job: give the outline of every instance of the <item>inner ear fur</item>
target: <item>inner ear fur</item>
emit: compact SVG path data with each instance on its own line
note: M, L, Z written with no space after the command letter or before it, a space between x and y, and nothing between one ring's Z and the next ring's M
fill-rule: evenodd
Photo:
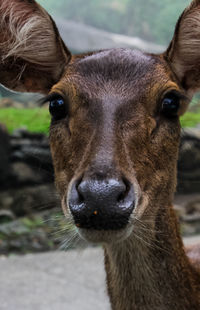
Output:
M165 54L166 59L170 64L172 69L178 78L183 88L187 91L192 95L200 89L200 0L194 0L184 11L180 17L177 23L175 30L174 36Z
M43 8L33 0L0 0L0 83L13 90L18 91L48 93L51 88L61 77L65 67L72 56L64 44L60 36L56 26L53 20Z

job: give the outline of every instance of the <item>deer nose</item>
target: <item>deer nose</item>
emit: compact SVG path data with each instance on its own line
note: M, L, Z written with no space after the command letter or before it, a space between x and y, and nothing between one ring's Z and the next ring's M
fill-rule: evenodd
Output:
M130 216L135 206L135 195L133 187L129 181L112 179L106 180L93 180L83 180L78 182L74 182L70 191L68 201L70 210L73 216L76 226L82 228L100 230L118 230L124 228L128 224Z

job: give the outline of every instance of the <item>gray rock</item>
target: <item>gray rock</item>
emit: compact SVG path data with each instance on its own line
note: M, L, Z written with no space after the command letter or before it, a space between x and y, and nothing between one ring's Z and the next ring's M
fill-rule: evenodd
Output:
M13 212L17 216L23 216L27 214L32 214L30 213L35 212L38 210L43 210L51 208L58 206L60 207L60 201L58 197L57 193L53 184L47 185L42 185L34 187L35 186L27 187L14 188L0 192L0 210L9 210Z
M12 152L10 158L13 173L15 176L15 183L17 183L17 186L22 186L26 183L30 185L49 183L53 183L53 169L49 147L48 139L45 135L37 133L31 133L24 129L20 129L15 131L10 138L10 143ZM19 168L24 165L24 170Z

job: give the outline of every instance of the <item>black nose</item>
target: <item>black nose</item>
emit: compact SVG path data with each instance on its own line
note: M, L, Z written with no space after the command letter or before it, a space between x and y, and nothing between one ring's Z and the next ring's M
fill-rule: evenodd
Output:
M70 209L74 219L75 223L78 227L99 230L116 230L124 228L128 222L135 205L135 196L133 186L126 180L118 180L114 179L104 180L94 180L91 179L87 180L83 180L80 182L74 182L70 191L68 200Z

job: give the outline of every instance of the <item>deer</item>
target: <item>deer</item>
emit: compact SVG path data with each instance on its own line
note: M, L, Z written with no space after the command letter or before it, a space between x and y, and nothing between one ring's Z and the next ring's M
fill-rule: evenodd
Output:
M198 244L188 248L184 248L179 229L179 224L173 206L173 199L176 188L177 161L181 129L179 117L186 111L193 96L200 88L200 0L193 0L179 18L169 47L161 54L153 54L124 48L104 50L77 55L72 55L64 43L51 16L34 0L0 0L0 83L13 91L41 93L44 97L43 102L48 102L51 119L49 139L55 174L55 182L61 201L61 205L65 216L71 219L81 237L90 242L103 244L108 295L113 310L200 310L200 248Z

